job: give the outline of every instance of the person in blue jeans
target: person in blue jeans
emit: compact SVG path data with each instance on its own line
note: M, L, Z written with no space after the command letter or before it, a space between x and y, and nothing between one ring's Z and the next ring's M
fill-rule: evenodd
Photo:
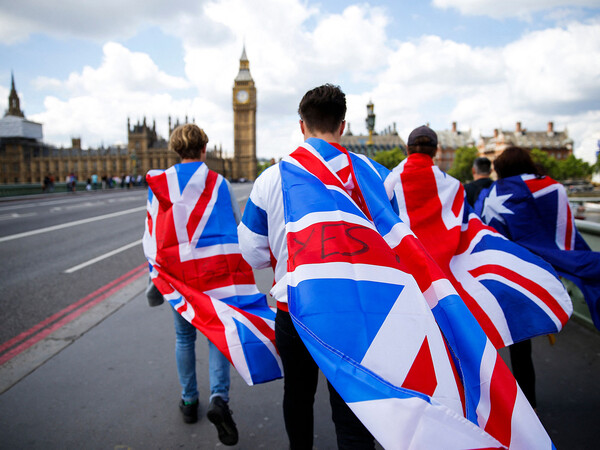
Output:
M175 352L178 375L182 390L180 408L185 423L196 423L198 418L199 394L197 387L195 347L197 329L172 307L176 338ZM213 343L207 340L209 348L209 381L210 389L209 408L207 412L208 419L216 425L220 441L226 445L234 445L238 439L237 429L231 417L231 413L228 407L230 380L230 364L228 360L217 348Z
M182 390L179 406L185 423L194 423L198 421L199 396L196 372L196 363L195 346L197 331L195 327L172 307L176 339L175 352L178 375ZM232 418L228 404L229 400L230 374L230 362L217 348L214 344L208 341L209 349L209 373L210 395L207 417L217 428L219 440L225 445L235 445L238 441L238 433L236 425ZM177 128L172 132L168 147L181 155L182 163L204 161L206 156L206 146L208 139L204 131L194 124L186 124ZM146 292L150 306L155 306L164 302L163 296L151 280ZM225 180L230 194L233 214L237 223L241 221L241 212L230 184Z
M176 338L175 352L178 375L182 390L181 408L184 413L184 422L193 423L197 421L197 414L199 393L197 387L196 367L195 344L197 332L195 327L172 307ZM209 349L209 366L210 402L219 396L226 404L229 400L230 370L230 364L228 360L216 347L213 343L207 340Z

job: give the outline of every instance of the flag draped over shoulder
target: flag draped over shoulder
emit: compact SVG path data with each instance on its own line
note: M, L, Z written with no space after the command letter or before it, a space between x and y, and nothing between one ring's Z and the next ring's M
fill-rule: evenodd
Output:
M388 197L395 195L398 204L400 217L412 230L444 272L497 349L536 336L560 331L572 313L572 302L566 290L551 265L522 247L512 242L492 228L484 224L465 201L464 188L460 182L439 169L428 155L416 153L411 155L392 171L385 183Z
M275 346L274 325L275 313L268 305L264 294L258 292L251 267L241 256L228 186L222 176L208 169L203 162L176 165L164 171L151 170L146 177L149 186L147 219L143 242L144 251L150 265L150 277L158 289L176 310L208 338L231 362L249 385L265 382L282 377L281 363Z
M511 240L530 250L551 264L559 274L575 283L581 290L588 305L595 326L600 330L600 252L593 252L578 232L571 212L566 191L562 185L549 177L540 177L528 174L499 179L488 189L481 193L480 200L476 205L483 220Z
M346 402L379 442L387 449L425 448L463 449L498 448L552 448L552 442L508 369L483 331L434 261L390 206L380 176L369 160L339 150L322 140L311 138L280 163L288 248L288 299L290 313L301 338L324 374ZM354 187L349 190L345 175L352 177Z

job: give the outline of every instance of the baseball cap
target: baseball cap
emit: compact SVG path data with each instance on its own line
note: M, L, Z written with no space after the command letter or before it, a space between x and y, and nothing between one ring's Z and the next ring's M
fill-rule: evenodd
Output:
M416 144L417 138L423 137L427 137L430 141L429 145L433 146L437 146L438 142L437 135L432 129L424 125L414 129L409 135L407 145L411 146ZM428 144L422 143L419 145L426 145Z

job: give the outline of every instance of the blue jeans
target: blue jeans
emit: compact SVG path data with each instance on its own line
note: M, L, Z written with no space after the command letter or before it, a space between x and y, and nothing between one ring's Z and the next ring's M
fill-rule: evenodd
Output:
M187 402L193 402L198 399L196 372L195 343L196 337L196 328L192 325L173 308L176 339L176 345L175 349L178 374L180 383L182 387L182 399ZM221 396L227 403L229 399L230 375L230 364L227 358L219 351L215 345L208 341L209 349L209 366L210 400L216 396Z

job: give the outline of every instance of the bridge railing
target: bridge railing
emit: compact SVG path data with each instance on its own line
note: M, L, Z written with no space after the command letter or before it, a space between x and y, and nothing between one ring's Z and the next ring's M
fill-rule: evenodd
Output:
M572 300L574 309L573 313L573 317L592 329L597 331L592 321L588 307L581 292L577 286L568 280L562 279L563 282L567 288ZM600 251L600 223L591 222L584 220L575 220L576 226L579 232L593 251Z

